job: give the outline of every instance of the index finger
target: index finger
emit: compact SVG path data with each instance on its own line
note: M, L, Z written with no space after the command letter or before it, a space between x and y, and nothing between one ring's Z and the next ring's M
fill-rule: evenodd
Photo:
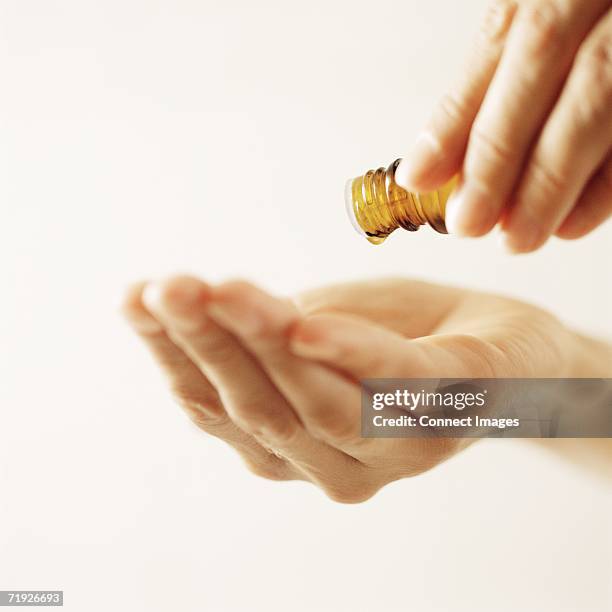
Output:
M395 173L396 183L409 190L429 191L439 187L460 170L472 125L497 67L516 9L516 2L512 0L496 0L489 7L476 38L473 50L458 83L438 103L427 125L418 137L412 154L402 160Z

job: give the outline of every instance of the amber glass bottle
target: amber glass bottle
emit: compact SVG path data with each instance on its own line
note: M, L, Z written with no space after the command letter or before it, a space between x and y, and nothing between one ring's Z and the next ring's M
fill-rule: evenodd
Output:
M396 168L401 160L397 159L387 168L367 171L364 175L349 180L346 185L345 197L348 214L356 230L374 244L381 244L397 227L410 231L415 231L422 225L429 225L441 233L447 233L445 222L445 205L457 181L457 176L439 189L428 193L409 192L396 184L394 178Z

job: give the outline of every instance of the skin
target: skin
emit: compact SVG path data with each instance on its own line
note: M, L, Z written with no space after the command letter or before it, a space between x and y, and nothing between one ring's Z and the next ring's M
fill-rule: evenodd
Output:
M575 334L545 311L504 297L398 279L338 285L304 293L293 299L277 298L246 282L232 282L213 287L193 277L179 276L161 282L136 284L127 292L122 313L161 366L179 403L201 429L235 447L253 473L273 480L305 480L318 486L333 500L348 503L364 501L389 482L426 472L471 444L470 439L377 439L360 437L360 379L368 377L393 378L439 378L610 376L611 347ZM595 462L610 465L610 440L602 444Z
M446 223L450 233L474 237L484 235L500 224L504 244L511 252L524 253L539 249L552 235L571 240L588 234L612 215L612 3L608 0L497 0L491 5L476 39L475 49L458 83L442 98L426 127L418 138L413 153L402 162L395 173L396 182L409 190L428 191L439 187L460 172L460 185L447 204Z

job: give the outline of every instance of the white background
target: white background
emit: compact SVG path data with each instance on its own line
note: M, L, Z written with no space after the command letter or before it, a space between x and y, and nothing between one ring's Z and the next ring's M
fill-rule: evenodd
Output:
M515 295L548 307L572 325L599 335L611 335L610 225L575 243L552 242L537 254L516 258L503 254L493 237L474 241L446 238L430 230L395 235L382 247L372 247L352 232L342 202L344 179L405 153L432 105L459 69L485 2L425 1L277 2L166 0L1 0L0 13L0 589L65 589L66 609L78 611L396 611L609 611L611 566L610 495L604 484L527 442L485 441L430 473L389 486L370 502L357 506L335 505L308 484L267 482L250 475L231 451L194 428L174 405L153 363L116 313L119 296L128 282L186 270L213 281L234 275L249 278L280 294L332 281L389 275L415 276Z

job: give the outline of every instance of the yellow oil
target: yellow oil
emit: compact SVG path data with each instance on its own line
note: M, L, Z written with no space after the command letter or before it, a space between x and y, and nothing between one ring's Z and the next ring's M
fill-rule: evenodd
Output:
M440 233L447 233L444 219L446 203L459 178L455 177L439 189L426 193L409 192L396 184L394 178L395 170L401 160L397 159L387 168L372 170L347 182L345 196L348 214L355 228L373 244L380 244L394 231L399 228L414 232L422 225L429 225Z

